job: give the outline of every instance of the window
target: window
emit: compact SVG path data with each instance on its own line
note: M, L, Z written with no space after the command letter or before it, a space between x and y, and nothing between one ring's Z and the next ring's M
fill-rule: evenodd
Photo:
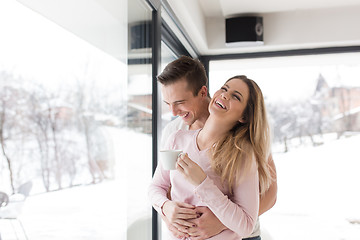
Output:
M127 220L128 222L127 239L131 240L140 239L151 239L151 205L148 200L147 193L148 185L152 177L152 115L152 68L151 61L152 57L151 40L151 24L152 12L145 2L140 0L135 1L128 1L128 21L129 25L128 78L127 127L123 134L119 135L123 140L122 153L123 165L124 173L126 177L126 194L123 196L127 198Z
M358 224L360 220L360 209L358 205L360 198L359 191L353 190L359 188L360 177L357 172L360 166L357 147L360 140L360 53L346 53L342 54L331 54L234 60L210 61L210 92L214 93L227 79L235 75L244 75L256 81L262 90L266 103L273 134L273 142L272 149L278 177L278 196L276 205L268 212L260 217L261 226L264 235L269 235L274 239L325 239L336 238L353 239L360 235Z
M0 169L0 190L12 195L22 183L32 180L33 187L25 203L21 219L29 239L87 239L91 240L132 239L143 239L139 234L151 235L151 207L147 200L147 186L151 178L152 162L151 120L152 70L150 61L152 52L148 41L151 11L144 1L89 1L84 8L81 2L62 1L57 3L43 2L39 5L34 1L17 1L5 0L0 3L0 113L1 140ZM0 239L12 239L22 232L17 226L11 227L9 222L0 219Z

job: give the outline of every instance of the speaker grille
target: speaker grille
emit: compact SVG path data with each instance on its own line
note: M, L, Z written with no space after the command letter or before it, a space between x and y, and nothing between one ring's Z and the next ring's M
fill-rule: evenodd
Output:
M246 17L242 17L230 18L226 19L226 45L230 45L233 43L249 43L254 42L254 43L258 42L263 44L263 22L262 17L256 17L248 16Z

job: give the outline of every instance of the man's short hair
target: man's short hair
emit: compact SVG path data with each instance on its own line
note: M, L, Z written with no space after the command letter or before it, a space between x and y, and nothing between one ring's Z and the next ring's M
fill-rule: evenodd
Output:
M157 78L159 82L165 86L172 84L178 81L184 79L187 83L187 88L191 91L195 97L203 86L207 86L208 80L205 69L203 65L199 60L186 56L181 56L181 57L168 64L162 72Z

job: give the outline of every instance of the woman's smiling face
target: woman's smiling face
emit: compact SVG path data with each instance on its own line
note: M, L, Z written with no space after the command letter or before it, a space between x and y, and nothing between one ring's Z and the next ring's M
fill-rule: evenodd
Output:
M210 114L215 114L215 115L225 119L229 122L235 124L240 121L240 122L244 122L243 115L246 108L249 96L249 88L246 83L242 80L238 78L235 78L228 81L217 91L215 93L211 101L209 106L209 110Z

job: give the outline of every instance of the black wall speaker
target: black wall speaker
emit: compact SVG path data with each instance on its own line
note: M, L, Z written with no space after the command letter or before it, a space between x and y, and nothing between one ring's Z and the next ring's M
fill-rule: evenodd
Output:
M152 42L152 27L151 22L142 22L134 24L130 28L130 49L136 49L151 48Z
M263 43L263 21L262 17L248 16L239 17L231 18L226 19L226 46L241 46L262 45Z

